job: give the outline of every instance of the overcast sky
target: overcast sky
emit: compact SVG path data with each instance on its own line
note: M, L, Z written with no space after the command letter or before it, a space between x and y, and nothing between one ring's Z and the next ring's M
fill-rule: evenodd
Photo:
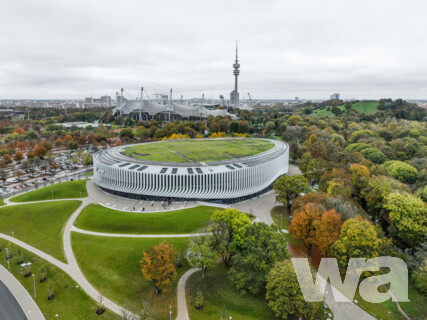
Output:
M137 97L140 87L144 86L148 95L165 92L173 87L175 98L182 94L184 98L199 97L218 98L219 93L228 97L234 85L232 68L235 52L235 39L239 40L239 59L242 67L239 82L241 94L251 93L253 98L325 98L337 91L344 98L427 98L427 1L421 0L309 0L294 1L252 0L176 0L172 1L114 0L0 0L0 99L23 98L83 98L87 96L113 95L123 86L128 97Z

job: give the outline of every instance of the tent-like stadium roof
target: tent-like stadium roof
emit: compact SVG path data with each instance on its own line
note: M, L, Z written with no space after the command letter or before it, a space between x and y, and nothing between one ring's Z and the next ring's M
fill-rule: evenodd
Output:
M158 102L143 101L142 106L140 101L127 101L123 104L113 109L113 114L120 114L127 115L133 112L138 113L141 111L143 113L147 113L151 116L155 116L156 114L169 112L173 114L177 114L181 116L186 118L193 117L199 117L206 118L211 115L215 117L216 116L223 116L228 115L233 118L237 117L233 114L228 113L226 109L220 109L212 110L208 109L203 106L194 106L187 104L182 104L172 103L172 105L157 103Z

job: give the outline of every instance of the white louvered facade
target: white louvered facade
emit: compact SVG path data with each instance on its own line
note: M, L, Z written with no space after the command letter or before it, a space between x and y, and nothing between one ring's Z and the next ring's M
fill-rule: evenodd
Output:
M93 156L95 184L105 191L119 196L137 199L156 199L165 198L212 201L223 200L240 200L259 193L268 188L279 176L288 172L289 154L289 148L287 144L279 141L270 140L276 145L271 149L257 155L237 159L203 163L182 163L150 161L137 159L123 155L121 150L130 146L123 146L99 151Z

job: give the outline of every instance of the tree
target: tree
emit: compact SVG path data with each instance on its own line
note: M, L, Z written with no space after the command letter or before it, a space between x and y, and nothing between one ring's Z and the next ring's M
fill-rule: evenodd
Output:
M196 294L195 303L195 308L199 310L203 308L203 300L204 300L202 291L200 290L198 290Z
M327 211L323 212L320 220L315 221L315 239L314 244L319 248L322 255L327 257L330 251L330 247L338 240L340 233L341 227L343 223L341 214L337 213L334 209Z
M359 199L363 198L362 197L362 191L368 184L370 173L369 169L365 166L361 164L351 164L349 169L351 173L351 181L354 187L353 191L355 196Z
M177 253L172 244L164 241L158 245L153 246L149 252L143 252L144 255L141 261L141 271L145 279L153 282L155 289L155 294L158 294L162 291L166 292L171 289L176 278L176 270L175 266Z
M384 155L381 151L376 148L367 148L361 151L361 152L365 158L376 164L381 164L388 160L389 160L386 155Z
M408 265L412 273L412 278L415 285L420 292L427 295L427 241L425 241L419 245L416 249L414 255L409 257Z
M2 159L6 165L10 164L14 161L12 161L12 157L8 154L4 154L2 158Z
M405 185L394 179L390 177L384 176L374 176L369 180L368 184L362 191L363 196L366 202L367 211L375 217L382 217L385 212L384 205L385 198L393 191L406 192L410 192L410 189Z
M255 295L265 288L266 282L266 277L269 271L273 266L277 262L290 257L287 247L287 243L285 234L278 231L277 227L273 225L269 226L264 223L253 223L247 230L246 235L246 239L240 250L236 255L232 266L228 274L229 278L236 288L242 293L248 291Z
M342 114L342 110L338 107L337 106L333 106L331 110L331 112L335 114L337 116L341 115Z
M310 257L311 255L312 246L316 244L316 227L322 216L322 212L326 209L320 205L313 203L309 203L304 206L303 210L297 213L293 218L289 227L289 231L295 239L301 239L307 248L308 254Z
M390 211L389 216L395 227L397 228L399 237L404 240L409 241L421 242L427 233L427 205L420 199L410 194L394 193L390 193L385 199L384 208Z
M269 307L275 312L276 316L282 319L291 319L299 317L306 319L313 319L321 304L318 302L306 302L304 298L292 264L289 259L276 263L267 276L266 297ZM307 280L312 281L312 279Z
M22 151L17 151L14 156L14 160L16 161L20 161L24 159L24 156Z
M276 193L276 201L280 202L288 208L288 212L290 210L293 200L297 198L301 193L308 192L310 189L306 178L301 175L296 175L292 176L282 175L274 182L273 187Z
M87 156L86 154L83 161L83 165L85 166L88 166L93 164L93 158L92 156L87 154Z
M213 249L213 243L211 235L202 235L191 239L189 247L187 251L187 260L193 267L202 269L202 278L204 278L206 273L207 268L214 265L217 260L218 255Z
M43 158L46 154L47 153L47 149L43 146L42 145L38 145L33 151L34 156L39 158L42 159L43 159Z
M208 230L212 235L212 248L221 254L223 262L227 267L230 265L231 259L237 252L246 240L246 233L247 229L251 224L251 220L248 215L233 208L222 210L215 210L211 218L212 223L209 225Z
M418 170L412 166L408 164L401 161L393 160L395 161L388 161L383 164L384 167L388 175L398 180L403 183L407 183L410 184L414 183L417 179L418 175Z
M274 122L270 121L266 123L264 131L264 134L267 136L271 134L275 127L275 126Z
M331 246L331 254L337 258L339 267L342 271L346 270L350 258L363 258L368 259L376 257L379 255L380 241L376 230L373 224L359 216L359 217L350 219L345 222L344 223L341 228L339 239Z
M301 157L298 162L298 166L301 171L304 175L304 177L307 177L307 173L309 172L310 168L310 164L313 159L312 155L308 152L305 152Z
M126 140L130 140L134 138L134 134L131 128L123 128L120 132L119 136L121 140L128 141Z

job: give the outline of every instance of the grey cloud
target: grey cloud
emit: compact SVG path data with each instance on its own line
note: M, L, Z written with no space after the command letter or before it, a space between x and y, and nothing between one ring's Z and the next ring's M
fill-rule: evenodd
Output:
M424 33L427 28L425 16L427 5L423 0L406 1L402 0L380 1L355 0L255 1L236 0L180 1L98 0L94 1L16 0L1 2L0 7L0 98L80 98L108 93L112 95L121 87L125 87L130 95L137 96L140 85L147 88L148 93L165 92L172 87L178 96L181 92L186 97L206 95L215 98L220 94L228 95L233 86L232 65L234 57L234 40L239 37L239 53L241 64L240 88L242 93L251 92L256 98L324 98L335 92L341 92L344 96L358 98L402 97L407 98L426 98L427 45Z

